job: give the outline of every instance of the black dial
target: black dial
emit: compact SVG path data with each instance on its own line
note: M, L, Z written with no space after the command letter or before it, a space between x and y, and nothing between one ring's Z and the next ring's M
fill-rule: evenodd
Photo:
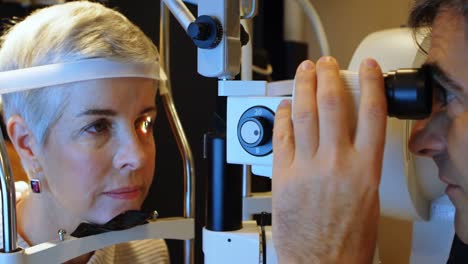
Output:
M190 24L187 30L187 33L191 38L196 46L203 49L212 49L216 47L221 41L223 36L223 30L222 25L217 18L205 15L203 15L198 17L195 21Z
M270 154L272 151L272 134L274 118L274 113L269 109L263 106L254 106L243 113L238 123L237 132L239 141L243 148L249 153L255 156L264 156Z

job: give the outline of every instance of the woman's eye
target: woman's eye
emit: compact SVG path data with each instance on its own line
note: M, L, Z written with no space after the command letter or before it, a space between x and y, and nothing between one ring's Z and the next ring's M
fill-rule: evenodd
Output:
M149 117L144 117L138 120L136 124L136 129L144 134L146 134L152 131L153 125L153 118L148 116Z
M92 134L102 134L107 132L110 130L111 126L110 122L109 122L106 120L97 120L97 121L91 124L87 127L85 129L86 132Z

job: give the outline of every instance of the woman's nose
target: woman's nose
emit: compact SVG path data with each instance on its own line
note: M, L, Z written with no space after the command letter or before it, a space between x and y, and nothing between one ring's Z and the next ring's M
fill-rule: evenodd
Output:
M408 146L411 152L418 155L432 157L442 153L446 151L447 141L446 137L448 126L448 122L446 117L441 113L435 113L430 118L423 120L419 120L414 123Z
M126 169L131 170L136 170L140 168L144 165L146 157L145 150L144 152L143 144L137 135L134 132L134 134L123 139L114 157L114 164L117 169L124 170Z

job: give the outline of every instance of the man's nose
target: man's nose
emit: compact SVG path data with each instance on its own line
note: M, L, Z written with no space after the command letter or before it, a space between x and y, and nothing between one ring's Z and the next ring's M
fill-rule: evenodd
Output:
M446 151L447 141L446 137L447 129L448 124L445 115L440 112L439 113L435 113L430 117L428 119L416 121L413 126L413 127L409 142L409 148L412 153L419 155L431 157Z
M143 147L143 143L135 132L131 134L133 135L129 135L120 141L119 147L114 157L114 165L116 169L123 170L136 170L140 168L144 165L146 158L146 154Z

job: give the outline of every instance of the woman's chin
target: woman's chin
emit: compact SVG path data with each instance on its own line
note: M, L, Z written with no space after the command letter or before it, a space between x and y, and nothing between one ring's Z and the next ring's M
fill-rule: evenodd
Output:
M115 210L110 214L112 217L109 221L121 214L122 214L128 211L139 211L141 209L141 205L135 205L133 206L127 206L121 207Z
M128 205L120 206L112 208L111 207L105 208L108 210L103 210L100 212L94 217L95 221L90 221L97 224L105 224L107 223L116 217L128 211L136 210L137 211L141 209L141 205L140 204L134 205L129 205L131 204Z

